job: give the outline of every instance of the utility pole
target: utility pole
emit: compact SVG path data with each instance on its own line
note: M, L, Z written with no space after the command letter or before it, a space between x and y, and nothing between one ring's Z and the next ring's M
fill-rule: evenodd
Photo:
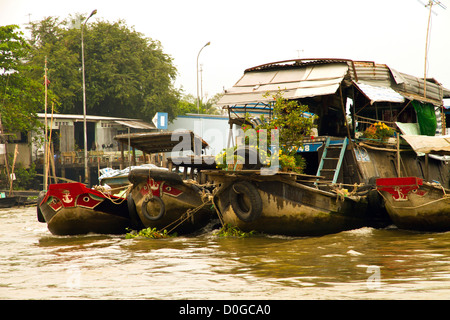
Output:
M84 134L84 156L85 178L85 182L88 186L89 184L89 180L88 157L87 134L86 110L86 97L85 80L85 76L84 53L84 29L89 18L93 16L93 15L97 13L96 9L91 12L91 13L87 19L86 19L81 28L81 38L82 60L82 71L83 99L83 112Z
M431 17L431 13L437 14L432 11L432 9L433 5L437 5L441 7L442 9L446 9L445 5L443 5L441 1L435 0L429 0L427 4L422 3L420 0L418 1L421 3L426 7L430 7L429 8L428 20L427 25L426 39L425 48L424 71L424 96L426 99L426 87L427 79L426 81L427 75L427 66L428 54L429 36Z
M207 42L200 50L197 57L197 62L196 66L197 74L197 103L198 113L200 113L200 105L199 88L199 71L198 66L199 57L201 52L205 47L210 45L210 42Z

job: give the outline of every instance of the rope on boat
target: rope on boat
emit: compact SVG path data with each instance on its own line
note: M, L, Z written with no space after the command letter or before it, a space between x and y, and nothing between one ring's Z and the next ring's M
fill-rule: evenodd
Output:
M366 185L364 183L358 184L359 183L350 184L346 184L340 183L338 184L333 184L331 185L332 191L336 193L337 197L336 202L345 200L345 198L352 196L361 196L361 194L358 194L358 189ZM342 187L344 186L353 187L353 189L350 193L349 190L345 188Z
M217 195L223 193L225 188L218 188L220 189L215 188L213 191L213 195L211 196L211 200L218 217L221 223L222 227L226 226L225 225L222 214L219 209L219 207L216 203L215 199L219 198L217 196Z
M439 182L435 181L436 182L428 183L430 182L426 182L424 183L433 187L440 188L442 189L444 195L442 196L446 197L450 197L450 195L447 194L446 190L443 185Z
M124 195L128 195L131 190L133 186L133 184L128 184L130 185L114 188L108 189L103 186L94 186L93 189L99 192L106 198L112 202L114 204L119 205L123 203L126 199L128 197L120 197L117 199L113 199L111 196L111 192L114 191L123 189L125 190Z
M449 195L445 194L445 190L444 192L444 196L442 198L431 201L420 205L415 206L401 207L396 206L392 206L392 208L397 209L416 209L422 207L427 206L431 204L436 203L440 201L444 201L449 199ZM377 190L379 194L383 197L383 198L386 202L390 201L378 190Z
M204 201L202 204L195 208L191 209L189 209L182 215L176 220L172 222L168 225L160 230L160 232L176 223L178 223L167 232L170 233L174 230L180 225L190 218L201 209L204 207L213 203L212 199L212 195L208 195L205 200L205 197L202 197L202 201Z

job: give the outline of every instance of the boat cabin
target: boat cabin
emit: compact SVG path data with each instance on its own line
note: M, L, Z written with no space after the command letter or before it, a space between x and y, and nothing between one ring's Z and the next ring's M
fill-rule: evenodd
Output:
M448 157L442 155L450 152L422 153L401 136L426 136L438 141L445 134L446 124L442 99L450 97L450 91L434 79L423 79L402 73L386 65L368 61L357 61L345 59L296 59L265 64L246 69L241 77L232 88L227 89L219 104L229 111L230 126L242 123L245 114L256 120L262 113L269 120L272 115L272 96L281 90L285 99L298 101L300 105L307 105L310 112L318 116L316 135L304 138L302 146L297 150L307 162L305 173L325 177L328 184L333 183L349 184L360 183L373 183L375 178L384 177L417 176L449 187ZM233 143L234 139L230 137L229 142Z

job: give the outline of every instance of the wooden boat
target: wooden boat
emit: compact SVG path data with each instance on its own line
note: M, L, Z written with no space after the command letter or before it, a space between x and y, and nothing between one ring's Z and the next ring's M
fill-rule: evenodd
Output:
M377 189L383 197L386 208L392 220L398 228L423 231L450 231L450 190L443 187L439 184L435 184L424 182L422 178L414 177L401 177L399 178L383 178L377 179L376 183Z
M207 196L208 191L194 182L183 181L179 174L175 172L170 172L165 169L138 169L131 170L128 179L133 185L130 193L127 198L130 214L137 214L139 217L144 227L156 228L160 230L166 229L170 232L174 231L180 234L190 233L198 230L211 221L214 216L214 212L211 207L211 203Z
M116 196L86 187L84 184L75 182L69 183L53 184L49 185L48 191L41 194L37 209L38 217L38 221L46 223L51 233L57 235L72 235L92 233L109 234L118 234L125 233L127 228L133 225L128 212L127 202L125 198Z
M12 207L16 205L20 202L20 196L8 196L0 198L0 208L8 208Z
M433 179L446 188L450 187L449 160L424 158L412 141L408 140L407 135L417 135L416 141L445 132L445 123L441 121L443 98L450 98L450 91L433 79L420 79L394 70L385 65L367 61L356 61L345 59L297 59L270 63L248 68L232 88L228 89L218 103L228 110L231 133L232 126L250 122L264 117L270 119L272 114L273 95L282 82L283 97L309 107L309 111L317 116L317 133L311 141L304 140L303 147L298 149L307 164L304 172L309 175L326 176L322 183L310 183L297 180L291 181L281 174L265 177L247 176L244 180L241 173L228 171L222 176L217 175L215 179L221 184L214 198L217 208L225 223L231 223L248 230L293 234L331 232L375 221L381 228L391 222L387 209L389 203L378 193L375 183L377 178L417 176L431 183L424 183L418 190L424 189L429 195L426 204L435 201L444 203L446 189L437 187L430 188ZM339 184L350 189L352 185L364 186L366 192L357 191L358 199L347 196L339 207ZM245 213L249 214L250 203L258 208L251 221L245 221ZM334 144L346 139L348 145L335 148L342 153L329 154ZM426 205L414 202L413 207ZM435 143L423 142L429 147ZM231 136L228 141L235 141ZM435 215L431 210L430 217ZM450 154L449 146L446 154ZM416 199L416 193L411 198Z
M269 234L278 234L296 236L307 236L328 234L361 227L373 224L374 217L368 209L369 203L366 190L361 190L358 194L350 195L338 191L325 191L298 181L317 177L280 172L273 175L261 175L258 170L243 170L239 171L214 171L208 172L210 178L220 185L214 196L214 204L218 214L224 224L228 224L239 227L242 231L249 231L253 230Z
M190 233L199 230L213 219L215 215L209 195L211 190L203 185L192 180L187 180L187 172L192 179L196 170L198 180L201 176L200 171L206 168L213 168L215 164L206 163L200 152L209 145L202 139L189 130L181 130L174 132L158 132L123 134L119 135L114 138L123 144L127 144L131 147L142 151L147 154L170 152L180 144L180 138L184 151L194 152L193 159L188 156L179 157L180 159L170 158L168 165L170 169L145 167L133 168L128 176L128 180L132 183L132 188L127 198L130 216L137 216L142 228L154 228L180 234ZM179 167L184 167L183 180L178 171Z

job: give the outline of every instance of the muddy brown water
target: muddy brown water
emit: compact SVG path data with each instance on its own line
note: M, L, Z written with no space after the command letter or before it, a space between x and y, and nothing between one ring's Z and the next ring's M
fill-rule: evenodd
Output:
M53 236L45 225L36 221L36 208L0 209L0 299L247 299L450 299L450 232L438 233L412 232L390 227L384 229L364 228L317 237L258 236L247 238L219 238L210 227L198 235L163 239L125 239L124 235Z

